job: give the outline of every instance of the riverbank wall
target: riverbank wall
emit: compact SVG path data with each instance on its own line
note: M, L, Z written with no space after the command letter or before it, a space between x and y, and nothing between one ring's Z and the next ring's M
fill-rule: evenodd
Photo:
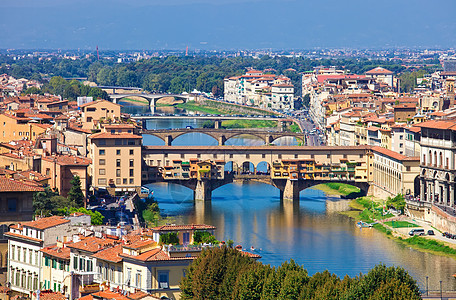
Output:
M456 216L452 215L438 207L430 203L414 201L407 201L407 211L409 216L416 219L427 222L432 226L441 231L444 232L456 233Z

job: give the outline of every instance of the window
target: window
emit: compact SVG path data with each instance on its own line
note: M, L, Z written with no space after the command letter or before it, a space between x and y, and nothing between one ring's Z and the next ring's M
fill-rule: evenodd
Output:
M99 165L105 165L106 164L105 159L99 159Z
M105 175L106 173L106 169L99 169L99 175Z
M99 145L105 146L106 144L106 140L104 139L100 139L99 141Z
M136 274L136 278L134 279L136 279L135 284L137 288L141 288L141 272L139 272Z
M115 139L115 145L120 146L118 145L122 145L122 139Z
M132 149L130 149L129 152L130 155L134 155L134 150Z
M8 205L8 211L11 212L15 212L17 209L17 199L15 198L9 198L7 199Z
M129 184L134 184L134 178L130 178L129 180Z
M117 185L121 184L121 179L119 178L116 179L116 183Z
M158 271L158 278L159 288L162 289L168 289L169 287L169 271Z
M57 260L56 259L52 259L52 268L57 269Z
M116 150L116 155L121 155L121 150L119 149Z
M129 177L133 177L134 175L134 169L130 169L129 172Z
M130 167L134 167L134 160L132 159L129 160L129 165Z
M44 257L44 262L45 266L50 266L50 261L49 257ZM77 264L76 265L77 267ZM75 268L76 270L76 267Z
M403 135L400 135L399 138L401 141L403 139Z
M99 149L99 155L105 155L105 149Z
M127 178L123 178L123 184L127 184Z
M116 169L116 177L120 177L121 175L121 169Z
M15 253L16 249L15 245L12 245L11 250L12 248L11 253L10 257L12 259L10 260L15 260Z
M135 140L133 139L129 139L128 141L128 145L135 145Z
M98 184L101 185L106 185L107 180L105 179L107 178L99 178L98 180Z

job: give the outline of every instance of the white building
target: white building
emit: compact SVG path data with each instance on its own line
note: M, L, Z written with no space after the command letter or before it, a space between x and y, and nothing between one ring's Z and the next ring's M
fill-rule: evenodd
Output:
M42 257L41 248L57 243L58 239L67 235L71 231L70 226L70 221L60 216L52 216L54 217L43 218L38 220L11 226L10 232L4 234L8 239L8 251L9 255L8 268L8 280L13 291L29 295L33 292L43 287L43 283L41 277Z

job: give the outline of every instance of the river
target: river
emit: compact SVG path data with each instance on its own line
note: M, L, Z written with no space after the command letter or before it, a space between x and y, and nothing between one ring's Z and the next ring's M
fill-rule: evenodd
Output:
M379 263L404 267L417 280L423 290L428 276L430 290L439 290L439 281L442 281L443 290L456 290L456 280L452 276L456 271L456 260L417 251L388 239L385 235L373 229L361 229L356 226L354 221L337 212L344 203L338 199L329 197L319 190L307 189L301 192L299 202L280 201L279 192L276 188L262 183L249 182L228 184L213 191L211 202L204 203L200 202L194 203L192 191L182 186L163 183L150 185L164 215L168 216L176 223L203 223L217 226L216 237L220 240L231 240L249 250L253 246L254 252L261 255L263 263L277 266L287 260L292 259L301 264L312 274L327 269L341 277L346 275L355 276L366 272ZM147 128L181 128L187 126L200 127L202 122L195 120L180 121L180 120L147 121ZM175 140L176 145L216 145L215 140L203 134L194 136L185 135ZM238 137L235 145L254 145L260 143L255 137ZM144 138L144 145L163 145L162 141L149 136Z

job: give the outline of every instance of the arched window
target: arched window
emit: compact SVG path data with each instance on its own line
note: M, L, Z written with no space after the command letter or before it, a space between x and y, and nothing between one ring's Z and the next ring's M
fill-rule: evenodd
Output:
M432 164L432 153L430 149L429 151L429 166L433 165Z
M439 167L442 168L443 166L443 156L441 151L439 154Z
M423 154L423 158L422 165L426 165L426 154Z
M434 151L434 167L437 167L437 153L438 152Z

